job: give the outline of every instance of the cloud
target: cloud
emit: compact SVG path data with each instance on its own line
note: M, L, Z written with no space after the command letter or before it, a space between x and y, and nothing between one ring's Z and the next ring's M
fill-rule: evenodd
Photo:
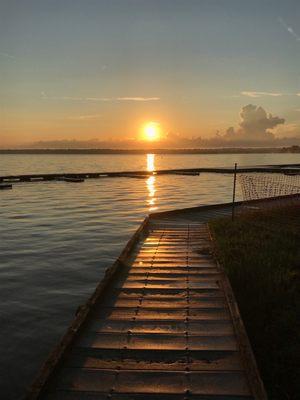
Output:
M69 117L69 119L74 120L79 120L77 121L86 120L97 119L103 116L100 114L94 114L92 115L81 115L77 116Z
M113 100L111 98L101 97L88 97L86 98L82 98L79 100L83 101L100 102L108 102Z
M57 97L59 96L48 96L43 90L41 93L41 98L47 100L67 100L78 101L82 101L85 100L81 97L77 97L63 96Z
M277 97L288 96L300 96L300 93L288 93L274 92L256 91L242 91L241 94L252 98L257 98L265 96Z
M62 96L48 96L45 92L41 92L41 98L47 100L59 100L72 101L93 102L124 102L122 101L129 102L140 102L157 101L161 99L158 97L143 97L139 96L131 97L84 97Z
M274 129L274 134L275 134L277 138L291 138L300 137L300 128L299 124L295 123L288 123L290 124L280 125Z
M282 93L271 92L251 91L242 91L241 93L242 95L254 98L256 98L264 96L279 97L285 95Z
M161 99L158 97L117 97L113 98L99 97L101 98L95 97L89 97L87 98L81 98L82 101L86 101L103 102L118 102L127 101L138 102L157 101ZM66 98L69 99L73 99L71 98Z
M293 28L286 23L282 18L279 18L279 21L281 25L285 28L287 32L293 36L297 41L300 41L300 36L295 32Z
M142 102L149 101L157 101L161 99L158 97L119 97L114 100L121 101L138 101Z
M274 140L274 134L270 131L280 125L285 123L285 120L266 112L262 107L250 104L248 104L241 109L240 115L241 121L237 130L232 127L228 128L224 137L226 139L232 141L238 140L253 141L259 141Z
M249 104L241 108L240 115L240 120L237 128L231 127L227 129L225 133L216 132L213 137L205 138L200 136L192 137L186 137L180 134L169 132L162 135L160 140L153 142L147 142L136 137L127 138L121 137L101 140L97 139L84 140L68 139L49 141L42 141L31 143L25 143L18 146L29 148L75 149L79 148L92 149L150 149L185 149L199 149L208 148L212 149L221 148L254 148L287 146L300 145L300 125L296 123L292 123L286 124L284 119L266 112L264 108L253 104ZM73 116L69 118L76 120L81 121L102 117L98 114Z
M286 146L300 145L300 135L294 136L284 135L274 139L261 141L246 140L240 137L234 141L228 141L221 135L216 135L210 138L202 138L201 136L192 138L187 138L180 135L170 133L161 140L156 142L150 142L140 141L136 139L108 140L100 140L96 139L84 140L69 139L69 140L42 141L30 143L26 143L13 147L18 148L57 149L128 149L135 150L142 149L152 151L156 149L212 149L211 152L218 152L217 148L228 148L232 149L236 148L273 147L271 148ZM1 147L8 147L3 144Z
M16 57L8 53L4 52L0 52L0 56L7 57L5 58L15 59Z

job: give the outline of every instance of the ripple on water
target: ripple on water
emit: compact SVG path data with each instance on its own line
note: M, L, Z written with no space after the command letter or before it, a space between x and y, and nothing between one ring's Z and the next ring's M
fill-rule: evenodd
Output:
M146 180L125 179L119 178L113 179L87 180L80 185L61 182L47 182L15 184L13 190L1 192L0 225L0 252L1 256L0 273L0 324L1 362L0 366L1 394L7 400L18 399L24 392L25 388L32 379L51 348L64 332L79 305L84 303L102 277L106 268L113 262L151 207L162 210L231 201L232 178L226 175L210 175L202 174L198 177L184 176L156 176L149 186ZM1 173L32 173L40 171L47 172L79 170L103 170L140 169L145 167L144 157L129 157L74 157L73 162L57 157L24 157L22 164L19 157L0 159ZM157 156L157 168L221 165L232 165L236 160L244 164L262 163L263 158L257 159L239 156L226 156L219 157L169 157ZM279 162L284 163L293 161L281 158Z

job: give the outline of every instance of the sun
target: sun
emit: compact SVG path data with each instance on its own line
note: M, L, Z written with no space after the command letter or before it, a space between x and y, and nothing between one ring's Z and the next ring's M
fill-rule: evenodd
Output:
M145 124L143 128L143 135L145 140L150 141L155 141L159 139L160 137L160 133L159 124L156 122L149 122Z

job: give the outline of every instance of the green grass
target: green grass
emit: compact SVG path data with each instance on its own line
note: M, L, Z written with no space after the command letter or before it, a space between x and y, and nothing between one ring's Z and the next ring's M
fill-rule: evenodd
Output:
M215 240L219 259L227 272L237 300L239 307L269 398L273 400L296 399L300 392L299 362L300 346L300 330L299 321L300 299L300 207L295 205L278 209L260 211L238 215L233 223L228 217L209 222Z

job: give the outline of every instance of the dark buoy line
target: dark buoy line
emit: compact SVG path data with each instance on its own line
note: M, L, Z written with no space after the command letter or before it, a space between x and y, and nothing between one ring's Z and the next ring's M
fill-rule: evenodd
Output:
M85 181L85 179L84 178L76 177L63 177L60 179L58 179L62 181L69 182L80 183Z
M109 172L62 173L32 174L12 175L0 176L0 183L29 182L64 180L70 182L81 182L86 179L117 178L129 178L144 179L154 175L172 175L193 176L197 176L202 173L233 174L236 169L229 167L203 167L199 168L167 169L151 171L131 171ZM242 167L244 166L238 167L238 173L253 173L257 172L270 173L276 173L295 174L300 173L300 166L297 164L292 164L288 165L273 165Z

